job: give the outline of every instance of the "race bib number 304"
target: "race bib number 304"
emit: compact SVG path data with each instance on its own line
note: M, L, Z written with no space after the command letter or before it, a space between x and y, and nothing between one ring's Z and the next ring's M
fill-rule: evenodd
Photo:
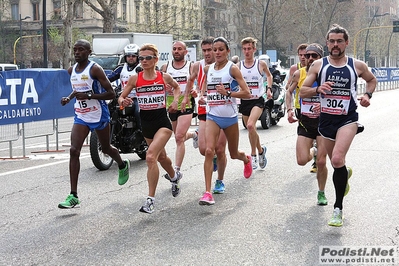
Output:
M350 90L351 89L337 89L333 88L329 93L325 95L321 95L320 104L321 102L321 112L324 113L335 115L346 115L348 112L351 97Z

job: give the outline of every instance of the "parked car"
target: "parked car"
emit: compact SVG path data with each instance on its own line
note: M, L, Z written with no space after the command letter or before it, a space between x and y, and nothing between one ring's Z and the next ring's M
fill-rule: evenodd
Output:
M14 64L0 64L0 71L7 71L14 70L18 70L18 66Z

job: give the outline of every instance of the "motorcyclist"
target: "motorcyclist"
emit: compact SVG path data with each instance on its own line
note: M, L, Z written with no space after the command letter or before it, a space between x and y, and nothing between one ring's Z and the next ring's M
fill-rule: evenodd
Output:
M139 52L140 47L136 44L129 44L124 47L123 54L125 63L118 66L108 75L108 79L112 82L120 79L120 85L123 90L126 85L128 81L129 77L142 71L138 58ZM134 115L138 125L141 129L141 122L139 112L139 106L137 101L136 92L134 89L128 96L133 99L134 109Z

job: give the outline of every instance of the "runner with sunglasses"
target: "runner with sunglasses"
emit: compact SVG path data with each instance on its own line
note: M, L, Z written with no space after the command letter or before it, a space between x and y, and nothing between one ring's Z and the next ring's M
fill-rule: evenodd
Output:
M149 190L145 203L139 211L151 214L154 210L155 194L159 176L158 161L171 178L172 185L172 189L178 186L178 182L181 178L181 174L173 169L172 162L166 152L165 147L172 134L172 126L167 114L167 112L177 112L177 105L180 95L180 88L178 83L168 74L156 70L156 65L159 58L158 50L154 44L143 44L140 49L138 58L144 71L130 77L118 101L121 106L128 106L132 103L132 99L128 95L134 89L136 93L140 109L140 115L143 134L149 147L146 154L146 160L148 168L147 175ZM167 83L173 88L174 98L167 111L165 94Z
M336 24L334 24L327 33L326 38L327 45L329 52L329 56L315 61L310 67L306 78L300 91L300 95L303 99L315 96L319 94L321 109L318 130L321 136L319 144L326 150L334 169L333 174L333 181L335 189L336 199L333 214L328 223L331 226L342 226L343 222L342 212L343 206L343 198L349 191L348 179L352 176L352 169L346 166L346 155L356 134L362 132L364 128L358 122L358 114L356 110L359 101L360 105L366 107L370 106L370 100L377 84L377 81L365 62L347 56L344 51L349 44L349 36L346 29ZM358 77L362 77L366 82L366 93L357 99L357 88L356 86ZM314 87L314 82L317 82L318 86Z
M307 49L308 44L304 43L302 44L300 44L297 48L297 53L299 60L299 62L295 64L291 65L287 82L286 89L288 91L289 86L291 82L294 72L303 67L306 67L306 60L305 56L306 52L306 47Z
M320 102L318 96L313 97L305 98L304 99L298 98L300 108L295 108L296 116L298 120L296 150L297 164L303 166L307 164L315 155L315 150L312 146L315 139L318 146L316 162L317 164L317 178L319 190L317 196L317 205L327 205L328 203L324 191L327 179L326 156L325 149L319 144L321 137L318 131L318 127L320 110ZM302 85L305 79L310 66L318 59L322 58L323 54L323 47L315 42L307 46L305 56L307 66L294 72L293 77L286 96L286 101L289 106L288 112L293 114L293 107L291 107L292 95L295 90L295 95L299 95ZM297 120L288 119L289 123L293 123ZM316 87L317 83L312 85Z
M306 49L308 45L309 44L303 43L305 44L301 44L297 47L297 51L298 55L300 61L296 64L292 65L290 68L288 80L286 86L287 93L289 91L289 87L292 81L293 74L298 70L303 67L307 67L306 54ZM294 110L300 109L300 105L299 96L295 91L292 93L288 93L286 94L287 116L289 123L293 123L298 121L295 117L295 113ZM316 173L317 171L316 156L314 156L314 160L311 167L310 172L312 173ZM292 97L295 96L294 101L294 108L290 108L290 107L292 103ZM315 146L314 153L316 154L317 149ZM287 99L289 100L287 103Z

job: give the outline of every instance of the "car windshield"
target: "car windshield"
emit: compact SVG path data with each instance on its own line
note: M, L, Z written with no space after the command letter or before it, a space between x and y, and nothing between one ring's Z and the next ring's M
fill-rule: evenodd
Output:
M90 60L95 62L100 65L103 69L114 70L118 65L119 61L119 57L117 56L108 56L110 57L102 56L90 56L89 59Z

